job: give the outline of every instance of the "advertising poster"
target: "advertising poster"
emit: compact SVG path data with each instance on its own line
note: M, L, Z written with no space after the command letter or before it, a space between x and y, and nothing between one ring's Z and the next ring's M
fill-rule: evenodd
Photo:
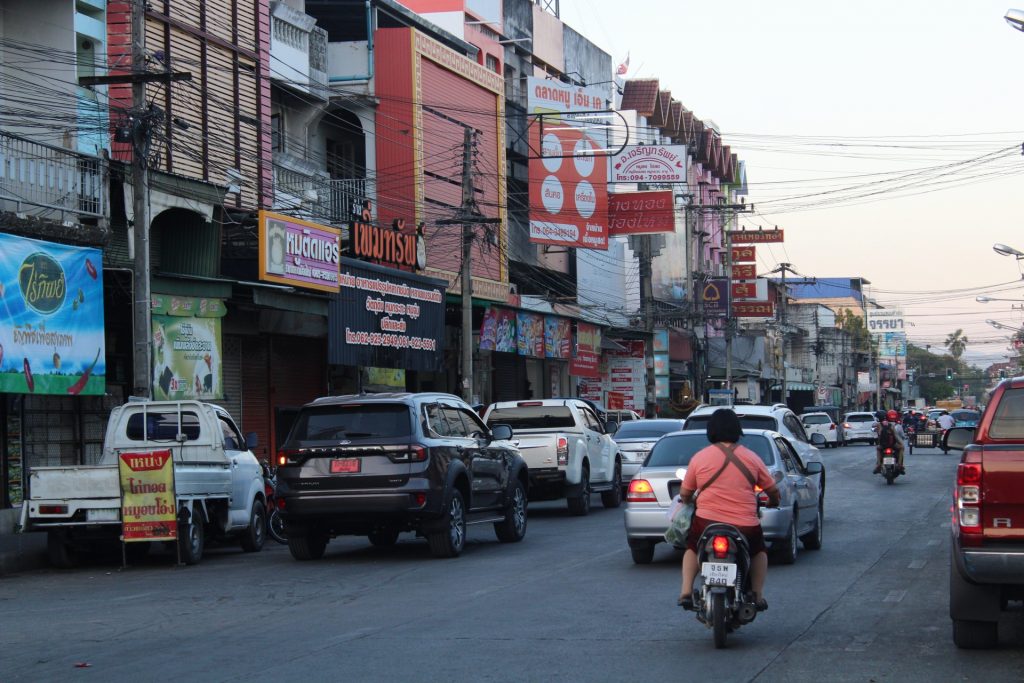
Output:
M98 249L74 247L0 233L0 393L29 393L53 395L101 395L105 393L105 351L102 252Z
M339 285L340 229L300 220L292 217L260 210L259 215L259 278L264 281L329 292L337 292Z
M628 145L614 158L611 183L685 183L687 168L686 145Z
M616 236L665 232L675 232L675 213L673 205L673 192L669 190L609 194L609 235Z
M596 378L600 375L598 365L600 356L601 340L601 327L580 322L577 324L576 343L576 352L570 362L569 374L577 377Z
M625 351L616 352L612 351L607 352L608 358L608 385L609 395L614 392L622 396L622 408L636 411L639 415L643 416L646 408L646 390L647 372L645 364L645 346L643 341L633 340L624 340L616 342L625 347Z
M654 331L653 338L653 353L669 353L669 331L666 329L658 329Z
M177 516L172 452L167 450L149 452L121 453L118 460L122 503L121 507L122 537L124 542L173 540L177 538Z
M210 399L223 398L221 330L221 321L219 317L205 318L154 314L152 315L153 341L153 396L155 400Z
M516 314L515 310L492 307L485 312L481 328L479 346L480 350L486 350L517 353L516 320Z
M546 357L550 358L567 359L571 358L571 323L570 319L551 316L546 316L544 322L544 345Z
M544 341L544 315L522 312L518 312L517 319L517 327L518 351L519 355L543 358L545 354Z

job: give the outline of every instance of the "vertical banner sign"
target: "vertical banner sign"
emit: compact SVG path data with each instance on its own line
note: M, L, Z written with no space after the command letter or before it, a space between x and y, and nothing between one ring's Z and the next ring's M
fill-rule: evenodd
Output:
M701 292L701 298L703 305L705 317L728 317L730 298L729 280L724 278L712 278L705 283Z
M571 358L571 323L570 319L551 316L546 316L544 320L544 340L545 354L547 358L567 359Z
M484 350L512 353L517 353L516 312L510 309L491 307L485 312L480 332L479 349Z
M667 329L654 330L653 341L655 384L655 398L669 398L669 376L670 372L669 341L669 333Z
M739 263L756 262L756 246L733 246L731 249L731 259L733 264Z
M177 516L172 452L168 449L153 452L121 453L118 460L122 503L121 510L123 542L173 540L177 538Z
M621 408L633 410L643 417L645 412L646 402L647 371L645 364L645 342L636 340L620 340L619 345L626 347L625 351L607 351L609 379L608 385L609 393L608 407L611 407L611 392L619 393L624 399Z
M98 249L74 247L0 233L0 393L28 393L52 395L103 395L105 391L105 349L102 254Z
M519 355L541 358L545 358L544 335L544 315L522 312L517 313L517 338Z
M223 398L221 317L227 313L223 300L154 294L152 299L153 373L153 395L155 400L209 399L216 400Z
M576 352L570 363L569 374L576 377L595 378L599 377L598 363L600 354L601 340L601 327L580 322L577 324L576 343ZM600 390L598 396L596 400L600 400Z
M753 280L757 278L756 268L756 264L751 263L747 264L738 264L734 263L731 267L731 276L733 280Z

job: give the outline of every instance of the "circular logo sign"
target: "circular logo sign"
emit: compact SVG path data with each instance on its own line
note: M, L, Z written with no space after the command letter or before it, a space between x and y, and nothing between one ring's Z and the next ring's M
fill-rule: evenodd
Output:
M64 271L58 262L50 256L42 252L36 252L25 258L20 267L18 280L23 298L29 308L38 313L48 315L57 312L64 304L67 286Z

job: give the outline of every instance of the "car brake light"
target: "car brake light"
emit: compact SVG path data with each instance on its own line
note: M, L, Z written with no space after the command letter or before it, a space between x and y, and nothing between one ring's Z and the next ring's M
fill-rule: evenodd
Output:
M632 479L629 485L626 498L630 502L658 502L653 488L647 480L641 479Z
M426 494L421 492L419 493L410 494L414 507L424 507L426 500Z
M831 430L835 430L837 426L836 425L835 423L831 423L829 429Z
M68 510L67 505L40 505L39 510L40 514L67 514Z
M393 462L399 463L412 462L421 462L426 461L428 454L428 450L422 446L417 444L411 444L407 446L392 447L387 449L389 459Z
M956 505L954 521L963 535L962 542L966 545L976 545L980 543L983 531L980 505L982 501L981 490L983 479L983 472L980 453L976 451L966 451L957 469L957 485L955 497Z
M568 464L568 441L567 437L560 436L557 440L556 450L557 464L560 466L564 466Z
M277 456L277 462L278 466L283 466L296 463L296 458L299 454L299 451L291 450L279 450Z
M282 511L286 509L286 502L284 498L278 497L277 496L276 501L277 508Z
M713 551L716 559L724 559L727 557L730 545L728 537L724 536L716 536L713 538L712 545Z
M541 406L544 404L540 401L523 401L521 402L517 402L517 407L532 407Z
M850 423L843 423L844 430L845 429L850 429L851 427Z

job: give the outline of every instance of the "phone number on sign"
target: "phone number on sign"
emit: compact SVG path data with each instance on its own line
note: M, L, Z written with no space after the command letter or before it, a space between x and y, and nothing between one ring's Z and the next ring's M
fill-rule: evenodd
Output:
M617 174L615 177L615 182L656 182L660 181L671 182L682 182L686 180L674 174Z
M436 351L436 339L377 332L354 331L346 327L345 332L346 343L355 345L398 348L429 351Z

